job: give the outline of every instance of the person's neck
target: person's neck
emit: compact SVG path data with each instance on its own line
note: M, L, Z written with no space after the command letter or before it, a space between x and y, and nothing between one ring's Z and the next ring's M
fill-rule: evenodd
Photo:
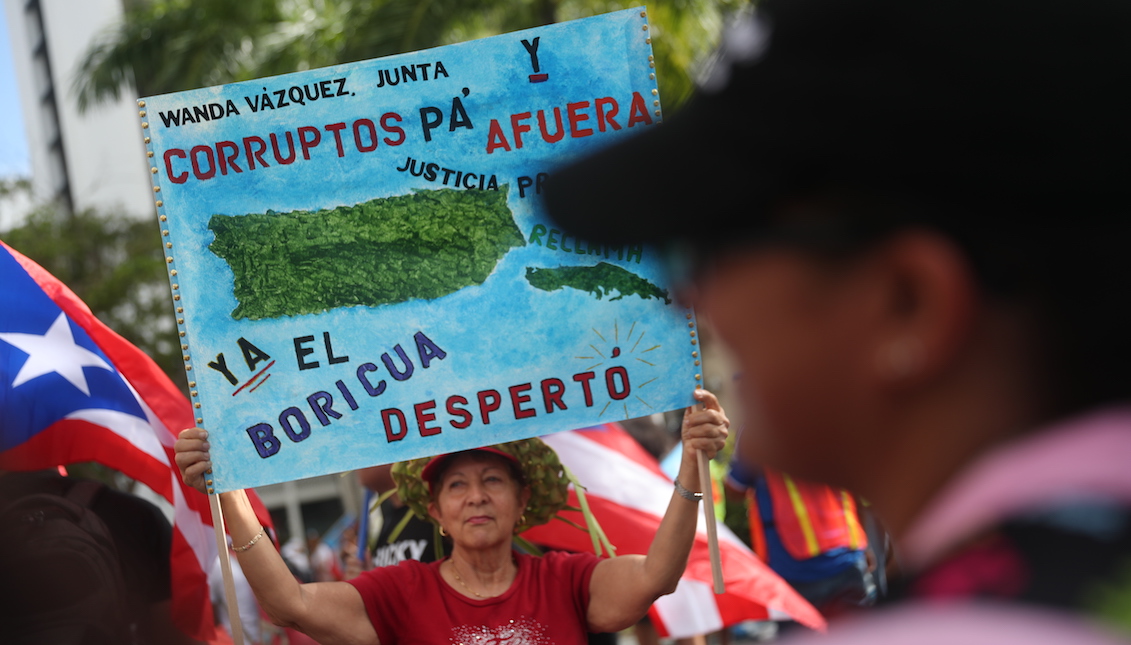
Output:
M481 597L490 597L499 595L509 588L517 573L517 566L511 546L507 544L499 547L485 550L474 550L455 546L449 559L455 574L466 590Z
M1024 360L1016 360L1023 340L1003 338L1001 334L988 334L983 342L995 341L993 350L970 352L947 373L934 380L930 385L907 397L876 424L889 429L886 436L866 448L870 464L860 468L851 488L870 502L887 529L897 541L932 500L949 482L980 455L1042 422L1042 407L1032 394L1039 390L1032 377L1037 371Z
M453 547L452 559L457 560L462 570L474 570L477 574L485 577L495 575L501 572L514 572L514 552L509 543L486 549L470 549L457 546Z

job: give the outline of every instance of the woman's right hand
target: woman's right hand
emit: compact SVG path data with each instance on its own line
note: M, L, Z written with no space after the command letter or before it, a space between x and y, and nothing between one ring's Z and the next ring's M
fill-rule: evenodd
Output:
M190 428L182 431L174 445L175 460L184 483L203 493L207 494L207 489L203 475L213 467L210 458L210 445L207 440L208 432L201 428Z

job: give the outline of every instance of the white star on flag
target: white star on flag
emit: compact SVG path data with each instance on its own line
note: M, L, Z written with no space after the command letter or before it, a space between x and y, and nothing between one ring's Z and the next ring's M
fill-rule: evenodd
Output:
M76 344L69 324L65 314L61 313L44 335L11 332L7 333L0 333L0 339L30 355L11 384L13 388L40 376L56 372L89 397L90 392L83 368L89 366L113 371L112 367L97 354Z

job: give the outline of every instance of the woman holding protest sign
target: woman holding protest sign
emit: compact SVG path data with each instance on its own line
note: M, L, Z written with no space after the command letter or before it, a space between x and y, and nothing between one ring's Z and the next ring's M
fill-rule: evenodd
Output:
M713 456L725 443L729 422L715 395L696 389L697 407L686 411L682 431L684 454L672 498L648 554L603 558L590 554L551 553L541 558L516 553L513 542L517 532L549 520L565 504L565 484L556 455L537 438L402 463L395 469L400 494L416 512L425 512L453 542L451 557L427 564L412 560L367 572L348 582L298 584L274 549L260 543L263 533L242 490L219 495L238 560L263 608L275 624L295 627L323 643L393 643L478 642L503 638L521 642L586 643L586 633L618 631L638 622L657 598L673 591L686 565L695 534L699 497L697 451ZM195 428L183 431L175 445L176 461L186 483L204 491L204 474L211 466L206 430Z

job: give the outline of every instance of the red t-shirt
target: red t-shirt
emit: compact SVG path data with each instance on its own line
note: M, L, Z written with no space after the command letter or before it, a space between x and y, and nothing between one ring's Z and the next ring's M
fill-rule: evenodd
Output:
M429 563L407 560L397 565L370 570L349 581L359 592L382 645L399 645L447 643L469 645L506 642L510 645L582 645L587 643L587 611L591 576L600 559L592 554L551 552L541 558L516 553L517 575L510 588L500 596L480 600L464 596L444 582L438 570L443 560Z

